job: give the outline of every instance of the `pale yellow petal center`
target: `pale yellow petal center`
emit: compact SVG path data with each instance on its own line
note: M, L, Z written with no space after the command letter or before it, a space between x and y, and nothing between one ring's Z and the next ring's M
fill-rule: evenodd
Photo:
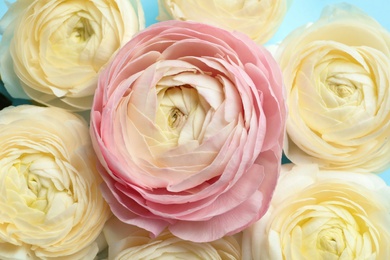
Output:
M337 255L341 255L345 248L345 244L343 230L340 228L328 228L330 229L325 229L320 231L317 238L317 247L319 250L328 252Z
M73 202L71 192L57 182L56 178L61 175L60 170L53 158L48 155L40 154L26 154L20 156L20 158L13 164L9 170L7 185L10 192L16 191L20 195L21 203L33 210L38 210L46 214L51 214L52 208L57 206L52 204L59 196L68 202L63 205L65 207L74 203Z
M76 43L84 42L90 38L93 33L93 30L88 20L84 18L80 18L80 20L78 21L70 34L70 39L71 39Z
M176 107L173 108L172 107L168 116L168 124L172 129L181 128L183 125L187 117L181 110Z

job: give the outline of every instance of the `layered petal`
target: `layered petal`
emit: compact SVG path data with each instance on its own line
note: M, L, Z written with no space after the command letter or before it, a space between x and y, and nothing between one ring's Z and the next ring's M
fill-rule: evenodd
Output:
M84 120L68 112L55 108L47 108L28 105L14 107L9 107L2 110L0 118L0 142L2 148L0 154L0 245L2 249L0 255L2 259L59 259L82 259L95 257L99 250L98 245L96 241L110 213L109 208L102 196L99 187L101 180L96 168L96 158L90 141L87 124Z
M227 236L217 240L209 242L199 243L183 240L173 235L167 230L163 231L157 238L150 238L149 234L146 230L130 225L126 225L113 217L107 224L104 229L104 233L109 245L108 259L157 259L207 259L211 260L220 259L241 259L241 249L238 240L232 236Z
M243 232L242 245L243 259L270 259L274 260L283 259L387 259L390 255L388 244L390 239L390 220L389 216L390 204L388 200L390 189L382 179L374 174L342 171L319 170L318 165L303 165L295 166L288 164L282 166L282 172L269 209L264 217Z
M42 104L64 108L71 110L86 110L90 109L99 74L119 48L123 46L135 33L144 28L144 20L143 11L139 0L105 0L83 1L79 0L67 1L34 1L18 0L12 4L0 22L2 33L2 39L0 45L1 58L0 63L0 73L8 92L15 98L32 99Z
M213 26L191 22L168 21L159 23L140 33L124 46L100 78L91 115L91 136L101 164L101 173L105 181L104 193L114 213L123 222L147 228L156 235L166 227L179 237L200 242L215 240L227 234L238 232L255 220L261 217L266 209L278 176L285 119L285 109L282 84L279 70L271 55L244 35L231 33ZM215 232L200 236L201 231L215 224ZM188 232L190 225L199 225L199 229Z
M383 28L374 20L354 7L347 5L339 5L326 8L321 18L310 26L298 29L286 38L279 48L276 55L283 71L284 79L287 90L289 113L286 140L284 149L288 158L296 164L317 163L322 167L328 169L349 170L363 172L380 172L390 167L390 161L387 155L390 150L389 134L390 128L390 96L389 89L390 75L388 69L390 65L390 33Z
M257 1L249 0L235 1L213 0L209 1L203 0L158 0L159 10L158 20L168 20L173 19L187 21L193 21L205 23L226 29L230 31L238 31L244 33L257 43L264 43L271 39L279 27L283 19L290 4L291 0L267 0Z

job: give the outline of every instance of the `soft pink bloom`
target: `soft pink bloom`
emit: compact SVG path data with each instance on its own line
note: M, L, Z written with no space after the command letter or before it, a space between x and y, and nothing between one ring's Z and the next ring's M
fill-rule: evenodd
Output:
M99 79L91 114L91 135L100 163L100 171L105 181L103 193L113 212L121 221L147 229L156 236L166 227L175 235L181 238L198 242L206 242L239 232L260 218L267 210L279 173L285 124L285 107L281 74L276 62L267 51L242 34L229 32L212 26L193 22L167 21L152 26L137 35L123 47Z

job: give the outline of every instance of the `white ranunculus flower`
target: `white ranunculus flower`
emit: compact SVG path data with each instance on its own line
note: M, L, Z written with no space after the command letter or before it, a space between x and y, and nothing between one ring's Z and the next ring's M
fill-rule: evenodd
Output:
M97 240L110 213L109 209L100 192L99 187L101 180L96 168L96 159L90 140L87 123L81 118L61 109L40 107L29 105L5 108L0 113L0 250L0 259L93 259L98 252L99 248Z
M287 122L287 138L284 149L288 158L296 164L315 163L326 169L349 170L363 172L378 172L382 171L390 166L390 143L389 139L390 123L390 34L374 20L355 8L345 5L325 8L321 19L309 26L301 28L291 34L282 42L276 55L282 69L287 92L287 101L289 109L289 114Z
M291 260L312 259L320 260L345 259L390 259L390 188L381 178L374 174L339 171L319 170L318 165L302 165L294 167L290 164L282 166L282 172L269 209L265 216L245 231L243 235L243 259L280 260L287 259Z
M253 0L167 0L158 0L159 8L158 20L167 20L171 19L196 21L206 23L232 31L239 31L246 34L251 38L258 43L265 43L274 35L283 20L289 5L292 0L263 0L261 1Z
M0 28L2 32L2 39L0 45L0 71L2 79L8 92L15 98L23 98L32 99L43 104L65 108L71 110L86 110L90 109L98 75L118 49L124 45L135 33L144 28L144 14L139 0L94 0L88 1L82 0L60 1L42 0L17 0L10 7L0 22Z
M173 235L167 229L154 238L150 238L150 232L135 226L125 224L113 216L106 224L103 231L109 247L108 259L122 260L133 259L141 260L160 259L181 259L192 260L192 259L213 260L224 259L237 260L241 259L241 248L237 238L233 236L227 236L217 240L210 242L199 243L183 240Z

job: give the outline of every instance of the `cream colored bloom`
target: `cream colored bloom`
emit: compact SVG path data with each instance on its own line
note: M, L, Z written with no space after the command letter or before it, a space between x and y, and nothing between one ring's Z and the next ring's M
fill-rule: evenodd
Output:
M390 124L390 34L374 20L357 9L347 5L341 5L333 7L328 7L318 21L307 27L301 28L294 32L283 41L277 55L282 70L287 91L287 99L289 110L287 125L287 138L284 149L287 156L291 161L297 164L306 163L318 163L321 167L329 169L348 170L364 172L380 172L390 166L390 144L389 140Z
M246 34L251 38L258 43L265 43L274 35L283 20L289 4L292 0L264 0L260 1L256 0L158 0L159 6L159 13L158 20L165 20L171 19L182 20L188 20L206 23L232 31L239 31Z
M107 222L104 228L104 232L109 246L109 254L108 259L122 260L133 259L141 260L160 259L186 259L190 260L194 259L211 260L225 259L236 260L241 259L241 249L239 244L235 237L231 236L227 236L211 242L199 243L183 240L173 235L167 230L163 232L155 238L150 238L150 232L139 228L135 226L124 224L114 217Z
M292 260L301 259L314 260L351 259L390 259L390 187L379 177L373 174L362 174L343 171L320 171L317 165L304 165L292 167L291 163L282 167L282 172L269 210L265 216L243 233L243 259L279 260L286 259Z
M95 167L96 159L91 144L87 125L85 121L74 115L58 108L48 108L26 105L22 106L5 108L0 113L0 255L0 259L94 259L99 249L96 241L110 213L109 208L102 197L99 188L101 180Z
M57 1L45 0L17 0L9 9L0 22L0 28L4 32L0 46L0 72L8 92L15 98L30 98L44 104L74 110L86 110L90 108L99 73L111 59L114 53L128 41L135 33L144 28L144 17L142 8L139 0L75 0L69 1L61 0Z

